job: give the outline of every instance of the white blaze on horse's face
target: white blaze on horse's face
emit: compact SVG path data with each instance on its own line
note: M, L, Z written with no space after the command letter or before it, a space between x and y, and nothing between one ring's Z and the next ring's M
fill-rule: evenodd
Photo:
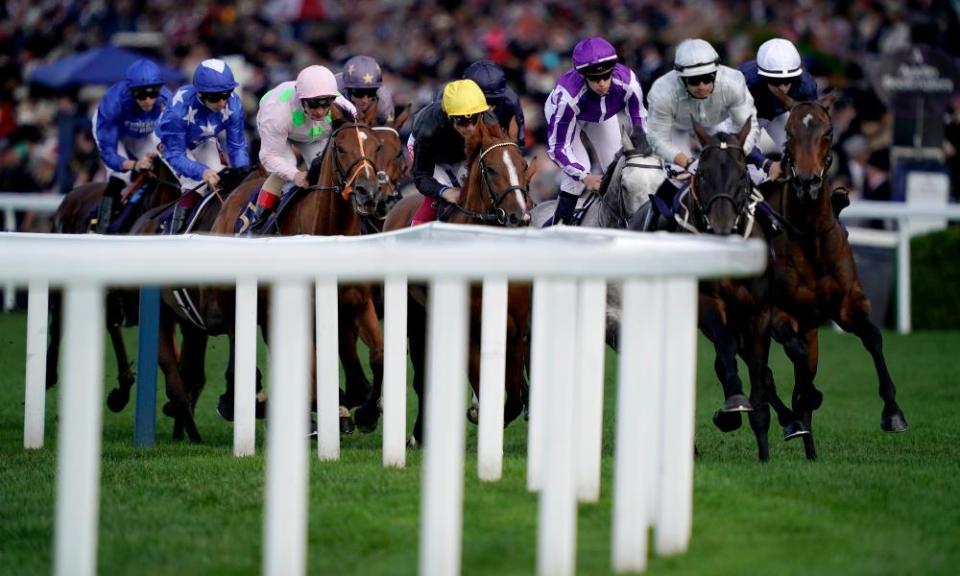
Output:
M522 193L519 188L521 187L517 169L507 149L502 150L503 162L507 169L511 187L514 187L514 193L516 196L518 205L522 207L523 213L525 216L527 213L527 207Z
M810 126L810 122L814 120L812 113L807 113L802 120L804 127L809 128Z

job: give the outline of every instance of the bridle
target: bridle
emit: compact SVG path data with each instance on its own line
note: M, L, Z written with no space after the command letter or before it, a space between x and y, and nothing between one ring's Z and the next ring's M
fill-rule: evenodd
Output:
M377 179L378 183L382 183L379 170L374 159L367 157L364 150L363 141L360 134L361 129L372 130L369 126L357 123L349 123L341 126L334 130L329 138L329 144L323 156L333 154L334 167L337 180L341 185L328 186L316 185L310 186L309 190L329 190L340 193L344 200L348 200L353 191L353 183L362 171L366 171L369 177L371 169ZM340 161L339 155L338 136L347 129L354 129L359 147L360 156L345 168ZM320 174L314 174L312 169L307 181L316 181Z
M825 176L833 161L833 147L829 145L821 161L821 167L818 173L808 177L804 177L798 174L790 153L794 140L793 136L788 130L787 137L787 143L782 162L787 183L795 190L798 199L808 198L812 200L817 200L820 190L825 186ZM829 110L817 101L813 103L801 103L796 106L817 106L826 114L829 124ZM832 140L832 123L826 135Z
M512 215L508 216L501 205L510 192L520 192L526 204L530 199L528 188L518 185L512 185L497 193L492 186L488 175L489 169L484 161L486 155L495 149L510 146L516 147L519 152L519 147L517 143L510 141L495 143L481 152L477 160L480 170L481 185L488 195L492 205L484 212L479 212L467 209L457 204L453 204L458 211L472 218L478 219L486 223L491 223L506 226L519 226L520 222Z
M694 176L689 187L694 216L699 222L702 230L711 234L715 228L708 218L712 208L718 201L730 202L736 216L733 228L738 231L744 223L744 237L748 236L752 230L754 218L754 212L757 200L752 192L752 184L744 162L739 184L733 192L720 192L715 194L704 204L701 200L697 185L699 174ZM701 149L701 168L704 153L713 149L724 151L738 151L744 156L743 147L723 141L717 144L708 144Z

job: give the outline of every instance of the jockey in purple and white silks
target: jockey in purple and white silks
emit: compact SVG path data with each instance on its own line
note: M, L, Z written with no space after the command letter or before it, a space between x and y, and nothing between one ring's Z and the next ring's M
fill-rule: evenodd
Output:
M97 233L105 233L120 209L120 195L125 186L130 183L130 170L150 170L157 151L153 133L157 120L172 96L164 84L160 68L151 60L141 59L132 63L126 70L125 79L115 84L106 92L93 117L92 130L102 161L106 168L108 180L102 199L97 222Z
M654 153L673 167L672 172L680 176L666 179L656 194L671 203L677 189L689 178L694 159L690 144L695 141L691 118L710 133L721 131L736 134L747 122L751 122L751 129L744 144L744 152L750 154L760 134L754 100L747 87L743 74L735 69L719 64L719 55L709 43L700 39L689 39L680 43L676 50L674 69L656 80L648 93L649 112L647 136Z
M160 117L154 132L162 145L159 149L161 159L173 170L185 192L175 207L172 220L172 233L179 233L189 212L201 199L200 185L206 183L207 191L216 189L219 183L219 171L224 167L221 161L218 135L225 131L228 158L233 168L247 168L250 164L248 146L244 131L244 113L240 96L233 91L238 85L229 66L221 59L207 59L198 65L193 76L193 83L180 88Z
M618 58L615 48L603 38L591 37L581 41L575 46L572 56L574 67L560 76L545 105L545 114L547 121L547 154L562 170L560 191L553 223L570 223L578 200L584 189L591 192L599 190L602 174L622 147L621 125L629 132L646 129L647 111L643 104L643 93L636 76L629 68L617 62ZM581 139L581 132L588 137L597 156L599 173L592 173L588 154Z

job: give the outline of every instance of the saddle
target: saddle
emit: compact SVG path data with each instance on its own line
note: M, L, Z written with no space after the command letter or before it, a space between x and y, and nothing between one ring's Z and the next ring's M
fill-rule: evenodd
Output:
M132 183L125 188L120 196L121 208L119 212L111 222L107 230L107 234L124 234L128 232L135 220L133 216L145 197L149 184L146 180L143 183L135 186L136 182ZM96 205L91 208L87 215L87 232L92 232L96 229L100 206Z
M262 232L266 235L274 233L278 228L277 222L280 216L285 210L294 198L304 191L303 189L296 186L290 181L281 188L280 199L276 208L268 217L264 225ZM257 198L261 190L262 185L252 190L243 209L235 222L234 231L236 235L240 235L246 232L250 225L253 214L256 207Z

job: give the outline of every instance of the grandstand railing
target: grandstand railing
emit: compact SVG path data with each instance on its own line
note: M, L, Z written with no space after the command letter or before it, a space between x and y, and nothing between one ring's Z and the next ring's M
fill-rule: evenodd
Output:
M643 570L647 563L648 528L654 528L657 554L676 554L686 551L692 528L692 454L695 382L697 281L704 277L757 274L765 264L765 250L758 242L569 229L502 231L481 227L434 224L404 232L349 239L288 238L250 239L191 236L152 238L0 234L0 279L30 284L33 293L45 295L47 285L65 290L64 359L59 408L55 574L94 575L96 568L102 404L104 287L180 283L237 283L243 295L237 314L252 333L248 307L259 283L271 286L271 375L274 382L304 382L304 386L272 386L270 390L264 543L265 574L304 574L306 565L307 449L311 287L315 285L319 350L318 393L319 460L336 456L339 438L321 433L337 416L335 288L338 281L386 281L384 428L384 464L402 466L405 429L405 288L407 280L431 283L420 559L420 574L460 573L469 282L483 282L485 315L504 317L506 281L532 281L535 295L528 485L540 490L537 573L572 574L575 568L577 499L595 499L599 491L602 406L604 288L607 282L624 282L618 381L612 553L615 570ZM493 382L492 394L481 393L481 436L502 429L502 411L488 406L502 401L503 323L488 322L497 329L483 334L483 386ZM28 405L43 379L43 354L28 355ZM237 382L237 396L247 395L246 417L252 419L253 374ZM492 445L502 458L501 437L483 441L482 461ZM45 341L45 326L31 324L29 339ZM479 468L488 479L500 476L489 460Z

